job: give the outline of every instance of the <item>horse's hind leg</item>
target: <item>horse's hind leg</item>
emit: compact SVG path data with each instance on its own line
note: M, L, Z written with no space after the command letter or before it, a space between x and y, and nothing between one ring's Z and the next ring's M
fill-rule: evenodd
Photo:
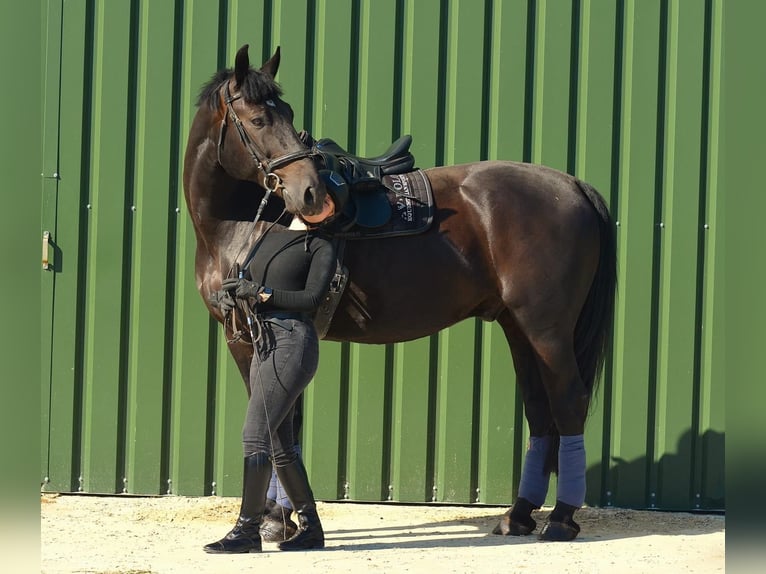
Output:
M531 511L544 503L550 471L558 466L557 503L539 537L545 540L572 540L579 532L579 527L573 519L574 512L583 504L585 493L585 456L583 436L589 398L589 394L580 377L570 330L564 326L519 312L512 318L505 312L498 320L506 332L512 351L518 380L524 400L525 412L530 429L530 446L526 455L518 499L507 515L507 528L503 529L503 520L498 528L503 534L515 534L513 524L532 526ZM530 324L551 326L546 329L529 328Z
M580 376L571 336L554 329L541 334L530 336L530 343L533 348L555 427L559 434L558 455L558 476L556 505L540 535L542 540L565 541L574 539L581 530L573 518L575 511L583 505L585 496L585 467L584 430L589 400L589 393Z
M551 460L551 452L557 445L555 428L546 393L542 383L534 349L515 323L509 312L505 311L497 320L503 328L512 353L518 384L522 393L526 416L530 430L530 439L525 457L517 500L503 516L492 533L507 535L529 535L537 526L531 515L533 510L540 508L543 504L547 495L551 471L555 469L555 460Z

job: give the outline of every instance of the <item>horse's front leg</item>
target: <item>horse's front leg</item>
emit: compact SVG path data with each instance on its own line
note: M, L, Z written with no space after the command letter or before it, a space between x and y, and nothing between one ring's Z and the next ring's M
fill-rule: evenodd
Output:
M253 355L253 346L248 342L236 341L227 343L229 349L238 367L244 383L248 398L249 399L251 392L249 381L250 367Z

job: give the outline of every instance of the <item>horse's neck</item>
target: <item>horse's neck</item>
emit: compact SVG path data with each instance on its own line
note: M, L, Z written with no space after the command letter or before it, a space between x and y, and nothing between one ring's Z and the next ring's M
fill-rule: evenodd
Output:
M210 124L209 118L195 117L187 147L184 170L184 182L185 196L197 238L197 255L204 260L203 271L198 265L198 271L206 275L214 268L225 274L236 263L242 263L256 240L270 223L280 218L279 212L284 208L280 198L272 197L256 227L253 223L263 192L256 184L238 181L232 178L221 168L217 160L217 142L214 138L215 134L205 131L204 127Z
M216 144L206 137L195 146L190 146L192 155L190 163L187 157L187 168L190 172L185 188L187 204L197 238L197 248L207 252L208 256L218 261L223 267L233 264L237 252L252 230L252 222L234 220L230 218L232 193L235 183L218 164L215 156Z

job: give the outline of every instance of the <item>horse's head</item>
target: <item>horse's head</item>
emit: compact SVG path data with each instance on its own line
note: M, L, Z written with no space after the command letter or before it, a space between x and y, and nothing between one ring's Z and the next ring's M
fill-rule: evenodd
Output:
M218 161L227 173L237 179L254 181L283 198L288 212L312 216L321 210L326 192L307 148L300 139L293 125L293 110L281 97L281 89L274 79L281 61L279 48L259 71L250 67L247 44L237 52L234 71L227 72L214 95L215 104L220 114L220 122L217 135Z

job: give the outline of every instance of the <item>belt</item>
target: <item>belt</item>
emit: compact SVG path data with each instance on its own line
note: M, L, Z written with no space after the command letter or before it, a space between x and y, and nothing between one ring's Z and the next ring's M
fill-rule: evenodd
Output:
M289 319L305 321L307 320L307 315L303 313L298 312L280 311L268 311L266 312L258 313L257 317L267 322L270 319L278 319L282 320Z

